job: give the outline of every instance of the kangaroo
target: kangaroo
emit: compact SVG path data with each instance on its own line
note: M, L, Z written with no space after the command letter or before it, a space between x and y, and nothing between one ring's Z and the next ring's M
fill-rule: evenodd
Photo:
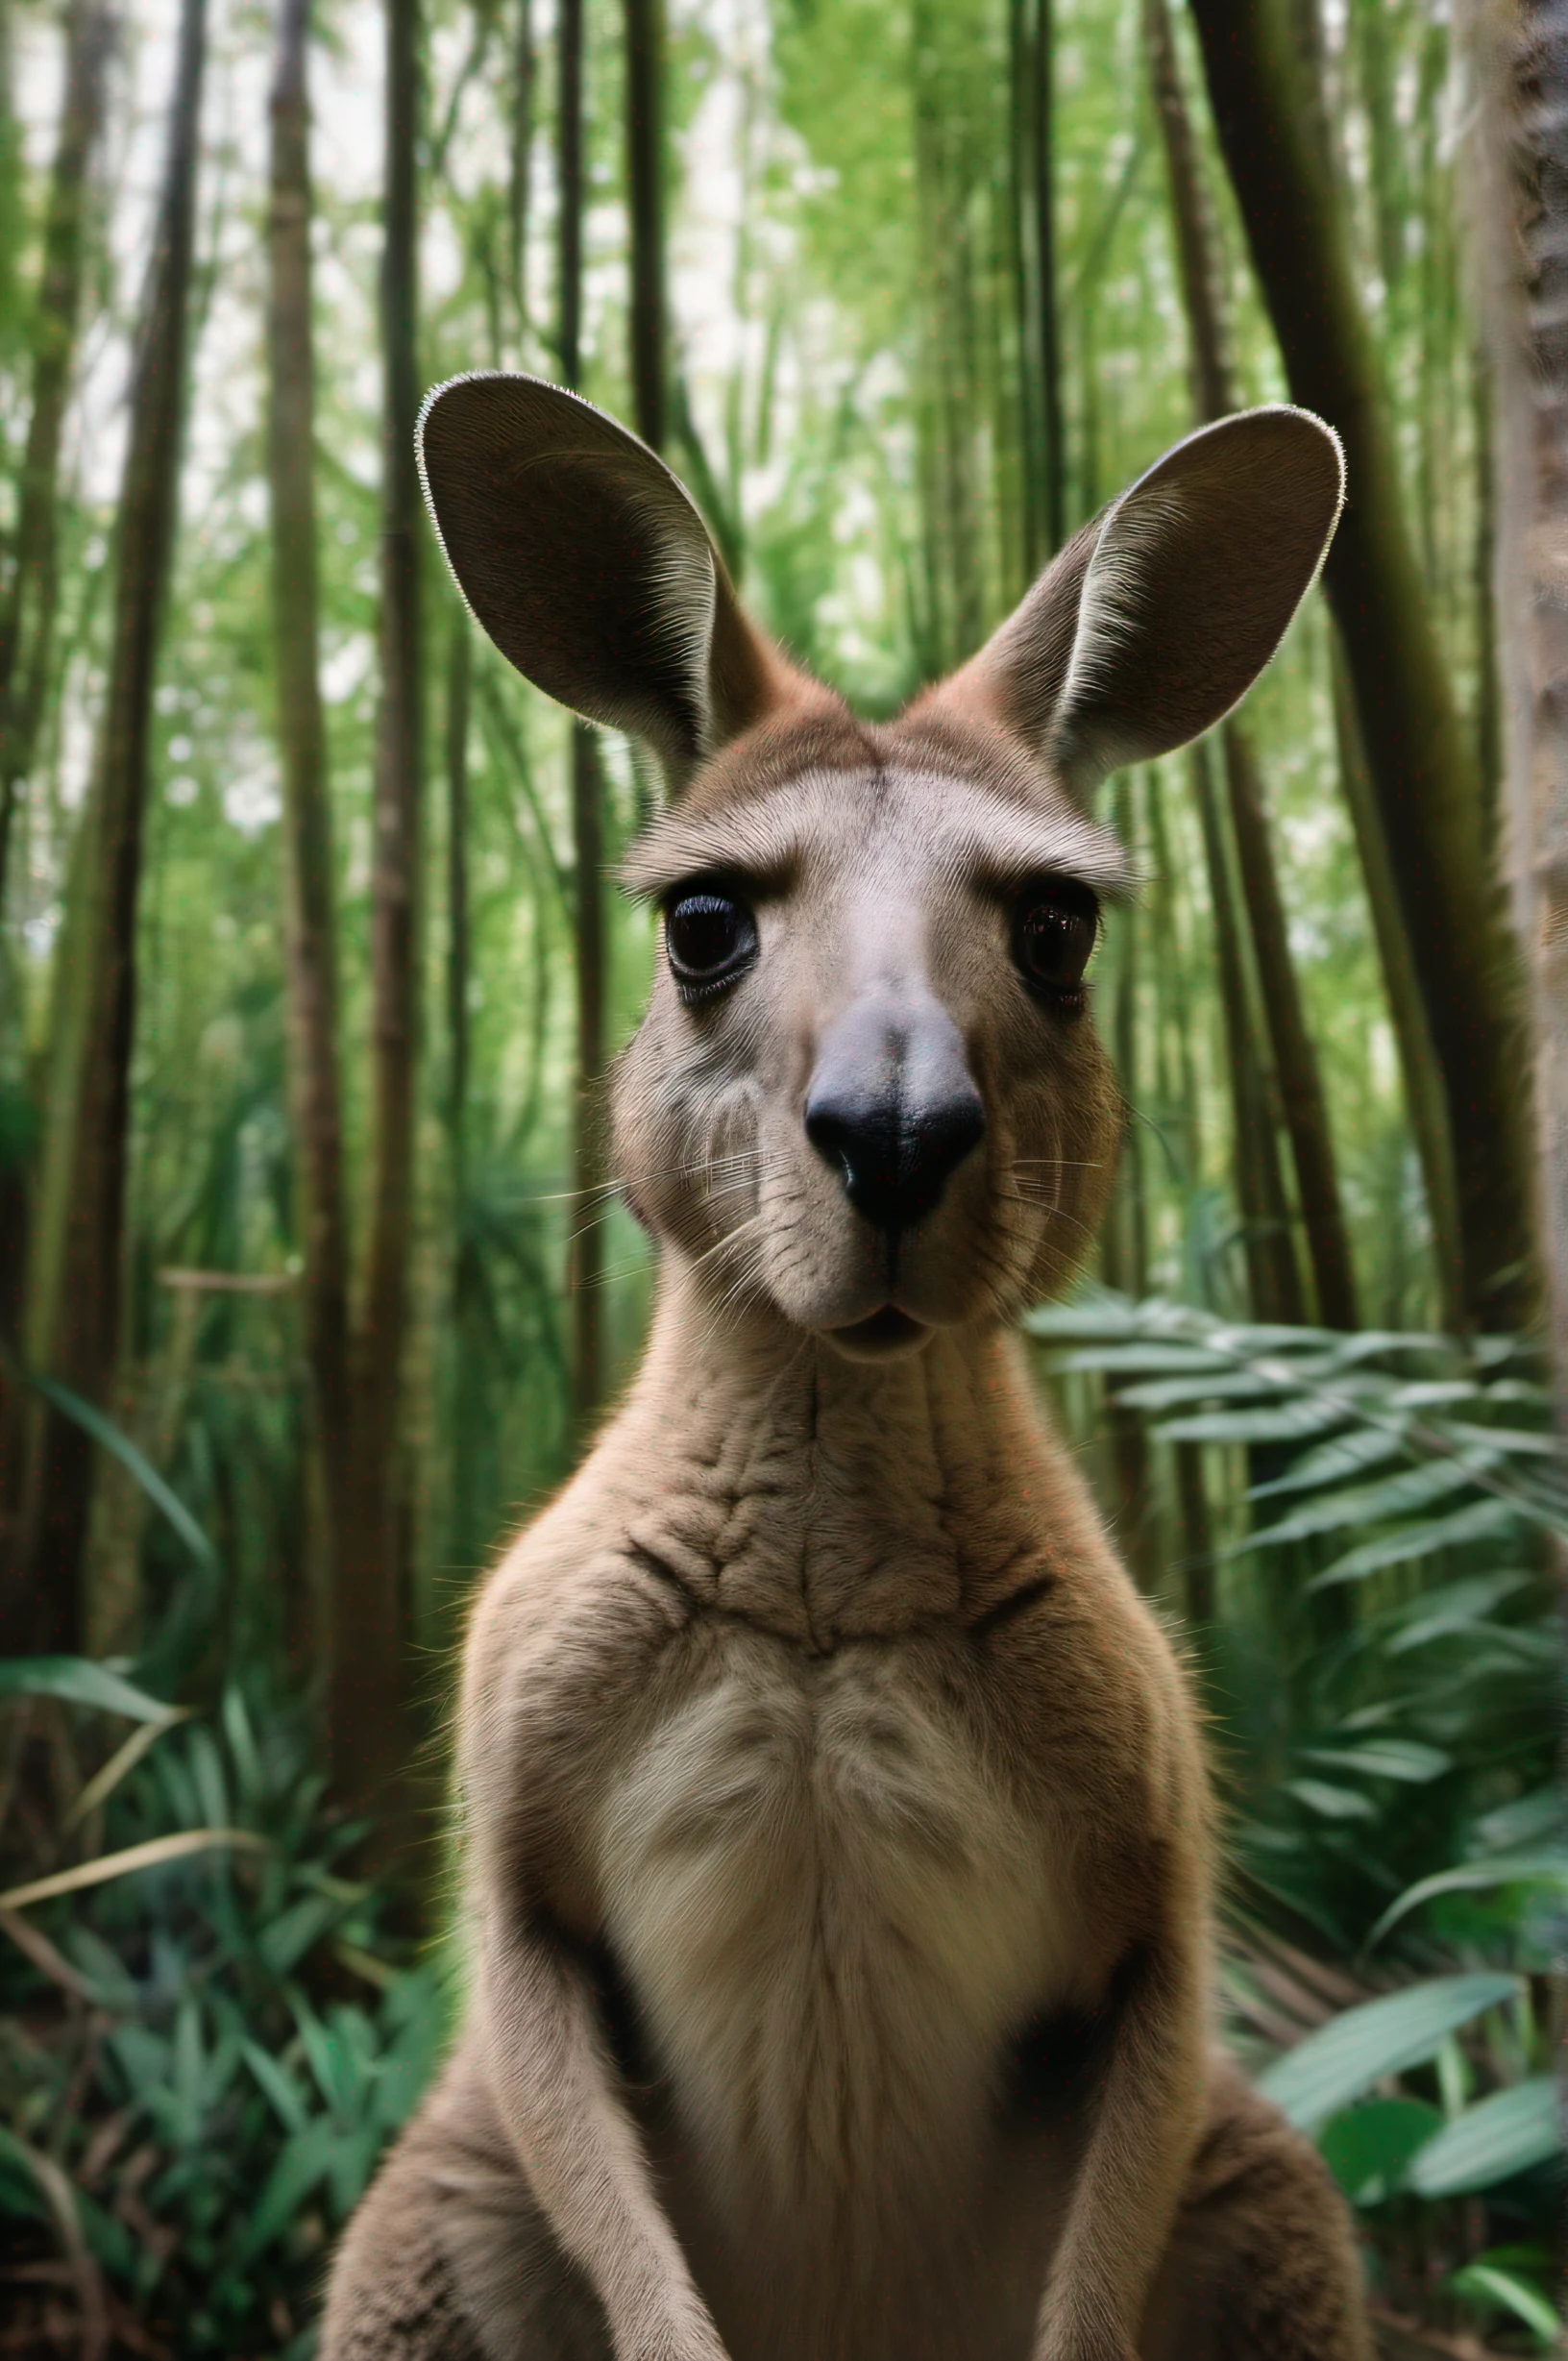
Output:
M445 2072L349 2226L330 2281L322 2361L1368 2361L1350 2224L1315 2154L1213 2049L1212 1966L1216 1836L1195 1711L1177 1658L1034 1400L1013 1321L1082 1264L1110 1189L1120 1107L1084 982L1103 906L1129 893L1128 856L1089 809L1101 775L1190 740L1235 705L1271 655L1319 566L1343 497L1337 439L1309 413L1277 406L1229 418L1181 442L1070 543L982 651L888 727L863 725L753 627L685 493L654 454L580 399L526 376L478 375L439 387L421 418L422 467L435 526L470 609L514 666L578 713L639 736L662 764L670 797L625 864L625 883L663 911L662 953L647 1017L612 1077L617 1172L660 1252L656 1305L642 1368L577 1474L482 1586L466 1644L457 1747L474 1966L466 2024Z

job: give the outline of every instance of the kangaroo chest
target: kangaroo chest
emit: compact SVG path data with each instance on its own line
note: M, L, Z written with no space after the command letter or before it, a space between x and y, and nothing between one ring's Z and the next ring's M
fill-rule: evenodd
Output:
M943 1638L848 1643L822 1660L732 1619L708 1626L704 1673L676 1709L631 1750L603 1808L597 1839L608 1933L632 1985L707 2201L724 2219L775 2240L831 2217L839 2250L878 2246L877 2214L908 2233L923 2216L950 2222L978 2192L1009 2035L1070 1985L1076 1946L1071 1906L1045 1835L1006 1790L940 1679Z

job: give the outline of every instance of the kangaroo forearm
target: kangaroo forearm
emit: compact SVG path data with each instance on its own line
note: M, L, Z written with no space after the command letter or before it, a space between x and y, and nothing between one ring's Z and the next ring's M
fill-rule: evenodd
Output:
M1139 1961L1126 1992L1041 2315L1034 2361L1130 2361L1137 2341L1154 2263L1164 2246L1202 2119L1206 2051L1201 1976L1169 1937Z
M722 2349L674 2233L658 2201L639 2133L614 2089L587 1990L572 1967L535 1941L520 1944L515 1935L491 1953L484 1979L486 2043L492 2087L502 2122L532 2190L564 2250L579 2265L600 2297L620 2361L722 2361Z

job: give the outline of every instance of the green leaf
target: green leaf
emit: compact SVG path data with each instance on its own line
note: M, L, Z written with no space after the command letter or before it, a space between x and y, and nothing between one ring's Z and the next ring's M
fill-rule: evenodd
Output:
M148 2106L166 2085L170 2068L170 2044L140 2022L134 2021L111 2029L108 2043L122 2068L132 2098Z
M1498 1972L1476 1972L1438 1978L1359 2005L1311 2034L1259 2077L1259 2084L1299 2128L1311 2129L1379 2081L1431 2058L1447 2036L1488 2008L1515 1998L1521 1987L1519 1977Z
M205 2054L199 2004L188 1989L181 2000L176 2020L169 2097L177 2145L190 2145L199 2139L203 2125L202 2092L204 2079Z
M1536 2335L1545 2349L1556 2348L1561 2332L1561 2320L1547 2296L1536 2286L1512 2272L1480 2260L1453 2274L1447 2283L1451 2290L1474 2302L1509 2310Z
M1376 1806L1362 1793L1307 1778L1298 1778L1286 1782L1286 1790L1322 1817L1338 1820L1368 1819L1376 1816Z
M1148 1304L1137 1305L1129 1298L1107 1290L1088 1290L1071 1303L1041 1305L1027 1315L1024 1324L1030 1334L1045 1340L1067 1339L1123 1338L1140 1333L1145 1324L1138 1316L1148 1312Z
M1323 1443L1302 1457L1285 1475L1265 1484L1251 1487L1246 1497L1255 1500L1300 1490L1319 1489L1391 1459L1408 1457L1409 1447L1403 1433L1377 1426L1360 1427Z
M1478 1891L1508 1884L1548 1882L1561 1885L1568 1881L1568 1847L1557 1845L1533 1851L1491 1856L1473 1861L1461 1863L1426 1877L1409 1887L1380 1918L1367 1938L1368 1948L1377 1943L1389 1929L1409 1912L1440 1894L1462 1891Z
M1117 1389L1117 1403L1156 1414L1171 1409L1220 1399L1238 1400L1277 1399L1282 1390L1278 1382L1248 1371L1217 1372L1200 1379L1188 1377L1157 1379Z
M1419 1332L1381 1331L1365 1329L1335 1339L1335 1360L1344 1365L1352 1365L1368 1359L1405 1353L1456 1355L1462 1350L1452 1340L1437 1334Z
M369 2089L370 2078L361 2059L340 2030L325 2026L303 2000L295 2000L294 2014L310 2071L324 2105L341 2121L348 2122L360 2113Z
M258 2085L273 2106L285 2129L291 2133L303 2132L309 2119L303 2098L292 2076L282 2064L249 2037L241 2041L241 2053Z
M20 2214L30 2218L47 2218L49 2210L32 2165L32 2151L0 2123L0 2222L10 2214Z
M1393 1616L1396 1627L1384 1644L1386 1654L1399 1655L1463 1631L1486 1619L1493 1609L1530 1584L1532 1578L1522 1571L1508 1571L1460 1580L1425 1592L1405 1604Z
M1441 2128L1421 2150L1409 2170L1409 2186L1423 2197L1435 2198L1481 2191L1562 2152L1563 2143L1558 2093L1553 2076L1538 2076L1477 2103Z
M248 2261L263 2250L292 2221L299 2208L326 2176L333 2160L337 2134L331 2118L317 2117L285 2142L262 2189L238 2250L239 2260Z
M1530 1458L1546 1457L1568 1466L1562 1445L1555 1436L1546 1431L1484 1426L1444 1420L1442 1429L1446 1437L1458 1442L1478 1442L1489 1445L1504 1453Z
M351 2212L367 2186L382 2144L382 2133L373 2122L338 2133L329 2167L329 2190L334 2217L341 2221Z
M1493 1809L1475 1822L1477 1844L1467 1849L1473 1853L1482 1848L1495 1852L1519 1850L1563 1833L1568 1813L1568 1801L1559 1787L1554 1784L1538 1788Z
M1347 1405L1333 1398L1309 1396L1288 1400L1275 1408L1247 1411L1215 1412L1162 1422L1157 1431L1163 1439L1174 1442L1284 1443L1298 1440L1344 1424L1352 1414Z
M1183 1344L1095 1344L1066 1353L1052 1365L1056 1373L1142 1373L1152 1375L1167 1373L1227 1373L1230 1365L1201 1347Z
M73 2185L73 2192L86 2244L95 2258L113 2275L123 2280L131 2278L135 2267L137 2250L130 2231L117 2218L110 2214L86 2193Z
M1312 1591L1361 1579L1375 1572L1482 1539L1513 1537L1521 1520L1521 1510L1506 1501L1482 1500L1441 1518L1423 1520L1338 1558L1306 1586Z
M67 1925L61 1935L61 1946L69 1958L91 1980L100 1995L102 2004L114 2013L124 2015L135 2011L137 1998L135 1980L120 1957L92 1929L78 1919Z
M1400 1410L1434 1408L1477 1401L1481 1390L1474 1381L1467 1379L1415 1381L1399 1385L1387 1396L1390 1406Z
M1485 1464L1487 1456L1480 1453L1428 1462L1373 1484L1353 1487L1299 1510L1284 1519L1254 1534L1245 1547L1276 1545L1351 1527L1387 1521L1409 1514L1458 1491L1473 1488L1476 1475Z
M1318 2148L1347 2200L1360 2206L1382 2202L1401 2185L1411 2159L1443 2127L1442 2111L1427 2103L1409 2099L1371 2099L1331 2117L1318 2134Z
M105 1414L63 1384L18 1365L8 1352L4 1356L28 1385L113 1456L162 1513L205 1569L216 1572L219 1562L212 1546L188 1511L136 1447Z
M161 1721L170 1715L170 1705L137 1688L106 1664L72 1656L38 1656L0 1660L0 1697L47 1696L114 1713L142 1722Z
M224 1732L238 1777L241 1793L246 1803L254 1808L265 1793L265 1778L243 1696L238 1687L232 1685L224 1692L220 1709Z
M1302 1759L1331 1767L1408 1783L1425 1783L1453 1767L1453 1756L1417 1741L1389 1738L1373 1740L1351 1749L1303 1749Z

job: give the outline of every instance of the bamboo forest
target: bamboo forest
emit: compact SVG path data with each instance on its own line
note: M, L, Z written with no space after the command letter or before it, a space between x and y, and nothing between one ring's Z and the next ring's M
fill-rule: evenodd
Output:
M1037 1385L1200 1690L1226 1827L1219 1993L1225 2041L1318 2149L1354 2212L1382 2361L1556 2351L1561 2144L1552 2070L1568 1914L1554 1706L1568 1481L1554 1425L1568 1360L1568 11L1545 0L0 0L0 2354L306 2357L332 2243L441 2056L466 1967L454 1889L449 1736L466 1601L501 1544L564 1481L637 1360L654 1267L605 1149L603 1083L647 997L659 929L617 870L664 791L643 750L572 717L514 673L468 615L424 512L415 429L427 390L463 371L520 370L579 391L665 456L763 628L874 722L973 653L1066 540L1193 427L1253 403L1295 402L1342 436L1349 498L1322 578L1246 705L1186 751L1115 772L1098 797L1141 882L1106 922L1090 977L1127 1118L1112 1212L1081 1277L1025 1323Z

